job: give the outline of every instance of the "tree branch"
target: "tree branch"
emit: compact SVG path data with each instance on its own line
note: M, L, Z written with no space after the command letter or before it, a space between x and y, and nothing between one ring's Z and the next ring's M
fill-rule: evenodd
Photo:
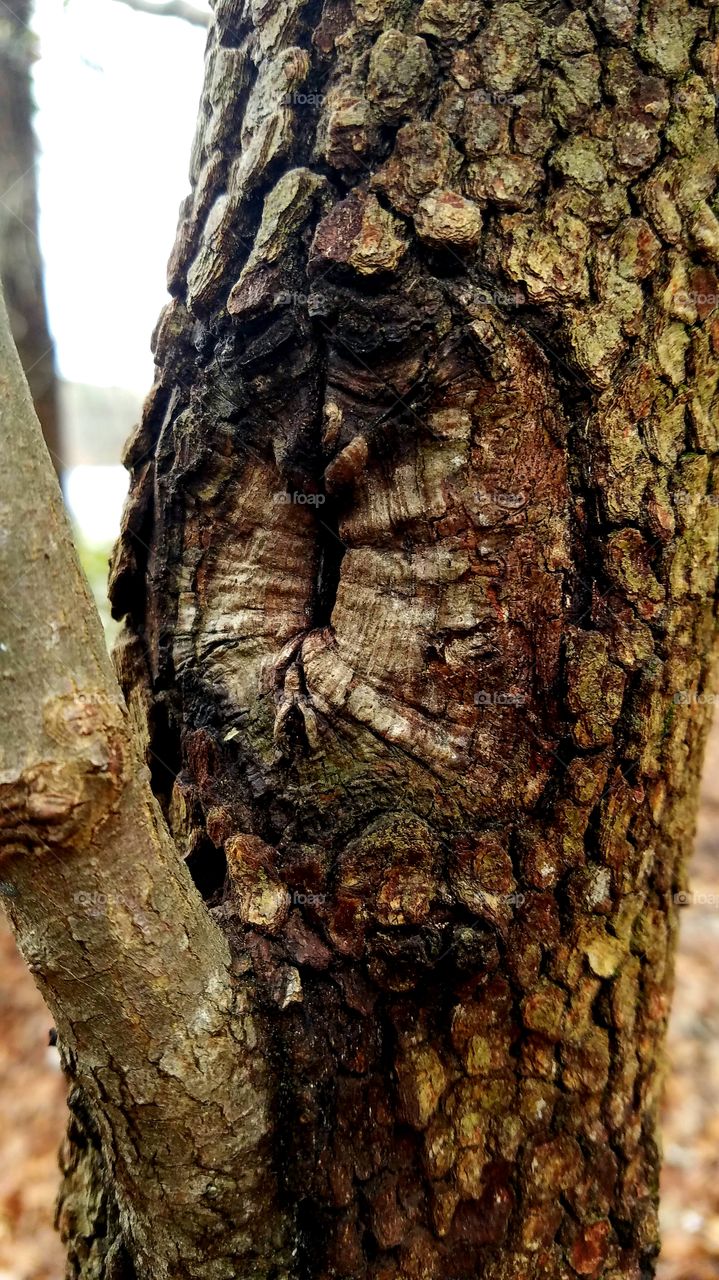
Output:
M10 335L4 304L0 296L0 572L6 602L0 639L0 716L5 726L0 752L0 874L2 893L23 954L56 1021L66 1064L88 1098L120 1205L123 1229L140 1275L214 1280L229 1274L263 1278L282 1263L283 1223L276 1209L269 1151L271 1122L266 1061L245 987L231 976L229 947L199 897L168 833L128 727L128 716L108 658L100 624L76 558L57 484Z
M118 1L139 12L160 16L177 17L196 26L209 27L210 14L196 8L184 0L167 0L163 3L153 3L153 0L118 0Z

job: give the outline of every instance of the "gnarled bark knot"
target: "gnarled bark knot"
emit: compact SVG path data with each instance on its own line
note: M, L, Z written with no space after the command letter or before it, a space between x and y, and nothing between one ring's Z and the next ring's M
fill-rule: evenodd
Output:
M20 769L0 772L0 857L45 848L87 847L93 842L99 829L118 807L127 775L127 749L122 704L101 691L85 690L62 695L46 700L43 716L47 744L41 758Z
M554 701L569 580L572 508L567 477L566 422L548 362L535 342L460 290L461 325L428 350L417 302L402 298L414 322L355 361L340 341L327 351L327 378L312 391L307 433L323 422L315 509L294 486L285 404L250 449L243 449L231 427L204 422L203 439L212 440L212 474L197 488L175 468L171 487L188 514L179 567L163 583L160 632L176 614L176 629L161 640L185 697L216 705L232 723L232 743L267 788L289 766L312 806L324 803L327 761L341 741L349 744L353 775L367 775L350 799L368 793L379 768L392 795L391 807L441 778L448 811L490 814L535 803L551 771L562 730ZM369 330L378 318L373 300L355 299L354 310ZM324 342L314 335L307 358L317 359ZM177 441L194 420L189 413L175 428ZM390 423L387 412L399 396L404 409ZM326 591L328 561L337 578Z

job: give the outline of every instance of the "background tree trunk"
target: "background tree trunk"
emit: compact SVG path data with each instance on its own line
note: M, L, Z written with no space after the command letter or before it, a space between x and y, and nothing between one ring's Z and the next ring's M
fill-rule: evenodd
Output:
M226 935L272 1046L274 1149L280 1200L294 1220L296 1280L530 1280L578 1275L633 1280L650 1275L656 1250L657 1101L683 863L691 844L715 641L717 260L716 47L712 6L597 0L585 8L440 0L386 5L360 0L278 6L217 0L191 181L170 269L171 301L154 336L158 378L127 456L133 484L114 572L115 611L128 619L117 662L133 714L146 731L155 791L194 878ZM64 1226L75 1276L116 1275L82 1257L108 1175L85 1162L74 1129L66 1161Z
M194 25L205 27L209 25L209 13L204 10L196 8L183 0L168 0L164 3L154 3L154 0L118 0L137 11L157 16L177 17Z
M0 13L0 275L14 338L30 387L37 414L55 467L61 473L60 430L53 343L49 331L45 302L42 259L39 246L36 169L36 145L32 121L34 110L32 97L31 68L35 53L30 24L32 7L31 0L6 0Z

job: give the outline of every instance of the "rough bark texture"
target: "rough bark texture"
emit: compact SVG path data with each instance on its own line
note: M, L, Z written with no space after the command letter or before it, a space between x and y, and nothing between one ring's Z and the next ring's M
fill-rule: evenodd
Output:
M0 275L15 341L31 390L36 410L56 469L61 470L59 424L53 342L50 336L45 304L42 260L39 247L36 172L36 145L32 123L34 108L31 83L31 66L35 54L33 38L30 30L31 0L4 0L0 10Z
M588 5L533 3L217 0L189 196L170 267L171 300L154 335L158 378L127 456L133 484L114 572L115 612L128 618L118 666L139 724L146 721L153 782L174 834L257 1002L272 1046L274 1151L285 1203L294 1219L295 1280L536 1280L579 1275L627 1280L650 1276L656 1250L657 1104L678 895L691 838L715 643L717 364L719 346L715 8L682 0L598 0Z

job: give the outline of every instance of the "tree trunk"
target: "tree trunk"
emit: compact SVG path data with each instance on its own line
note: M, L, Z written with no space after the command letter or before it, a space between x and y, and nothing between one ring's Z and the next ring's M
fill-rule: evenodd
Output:
M53 340L50 336L45 303L42 260L39 246L36 173L36 145L32 122L34 110L30 71L34 55L33 39L29 26L32 6L30 0L6 0L0 11L0 274L14 339L29 383L35 406L54 465L60 473L62 469Z
M596 0L585 8L460 0L325 0L324 5L216 0L191 180L169 273L172 298L154 335L158 377L127 455L133 484L114 568L114 610L127 621L117 660L131 711L146 738L154 791L210 913L225 934L268 1046L276 1202L290 1223L292 1255L206 1270L210 1277L289 1276L294 1280L554 1280L575 1275L627 1280L650 1276L657 1247L657 1106L677 916L692 833L711 686L717 534L716 461L719 223L712 200L718 175L714 9L675 0ZM79 1108L69 1137L61 1218L76 1278L132 1277L132 1246L113 1207L112 1156Z

